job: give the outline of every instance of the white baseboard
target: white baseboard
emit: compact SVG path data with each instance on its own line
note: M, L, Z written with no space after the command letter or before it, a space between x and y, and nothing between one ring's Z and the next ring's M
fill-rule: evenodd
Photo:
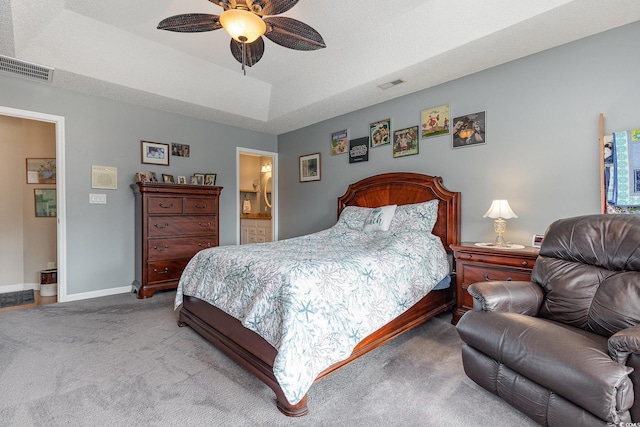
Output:
M100 297L119 294L132 292L132 286L128 285L123 287L113 288L96 291L74 294L67 294L65 302L82 300L87 299Z

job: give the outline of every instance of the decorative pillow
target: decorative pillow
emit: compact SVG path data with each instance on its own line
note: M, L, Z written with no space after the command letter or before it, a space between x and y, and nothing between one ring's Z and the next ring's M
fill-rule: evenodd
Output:
M337 223L336 222L336 227L346 228L356 230L362 230L365 222L368 217L373 209L364 207L352 206L346 206L342 211Z
M387 206L375 208L370 212L369 216L365 222L363 230L364 232L381 231L388 231L395 213L397 205L389 205Z
M431 232L436 222L438 213L438 200L434 199L426 202L398 206L390 226L390 230L411 230Z

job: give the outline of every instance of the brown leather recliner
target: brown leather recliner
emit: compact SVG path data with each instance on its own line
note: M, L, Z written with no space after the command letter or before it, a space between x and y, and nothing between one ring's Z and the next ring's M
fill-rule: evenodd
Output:
M456 327L465 344L461 350L465 373L479 385L497 395L542 425L554 427L579 426L604 426L623 423L640 423L640 215L589 215L555 221L548 229L533 270L531 282L495 281L475 283L467 289L474 298L474 309L464 314Z

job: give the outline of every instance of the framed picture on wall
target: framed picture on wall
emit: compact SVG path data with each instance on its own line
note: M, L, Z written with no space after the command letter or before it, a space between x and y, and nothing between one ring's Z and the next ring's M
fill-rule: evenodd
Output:
M171 145L172 153L170 153L174 156L181 157L190 157L190 146L186 144L182 144L172 143Z
M331 138L331 155L343 154L348 152L348 130L344 130L332 133Z
M421 123L420 127L422 139L434 136L445 135L449 133L450 115L450 108L448 104L438 106L429 108L421 111Z
M27 184L56 184L56 158L26 158L26 164Z
M482 144L486 144L486 115L484 111L456 117L453 120L453 126L452 130L453 134L452 144L452 148L458 148L472 146Z
M54 189L34 189L35 213L35 217L56 217L57 213L56 190Z
M393 132L393 158L419 154L419 143L418 126L414 126Z
M299 178L300 182L318 181L321 180L321 174L320 153L314 153L312 154L304 155L299 157Z
M370 143L372 148L391 143L391 119L386 119L384 120L378 121L370 124Z
M141 155L143 164L149 164L162 165L169 166L170 151L169 150L169 144L158 143L146 141L141 141Z

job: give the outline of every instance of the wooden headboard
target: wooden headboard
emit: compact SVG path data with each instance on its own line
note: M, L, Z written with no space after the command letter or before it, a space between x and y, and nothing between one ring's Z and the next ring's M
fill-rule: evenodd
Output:
M449 191L443 186L441 177L420 174L416 173L395 172L381 174L366 178L349 185L344 195L338 197L338 218L345 206L377 207L394 204L399 205L418 203L435 199L439 199L438 218L434 227L433 234L440 237L446 250L450 251L450 245L460 243L460 201L461 193Z

